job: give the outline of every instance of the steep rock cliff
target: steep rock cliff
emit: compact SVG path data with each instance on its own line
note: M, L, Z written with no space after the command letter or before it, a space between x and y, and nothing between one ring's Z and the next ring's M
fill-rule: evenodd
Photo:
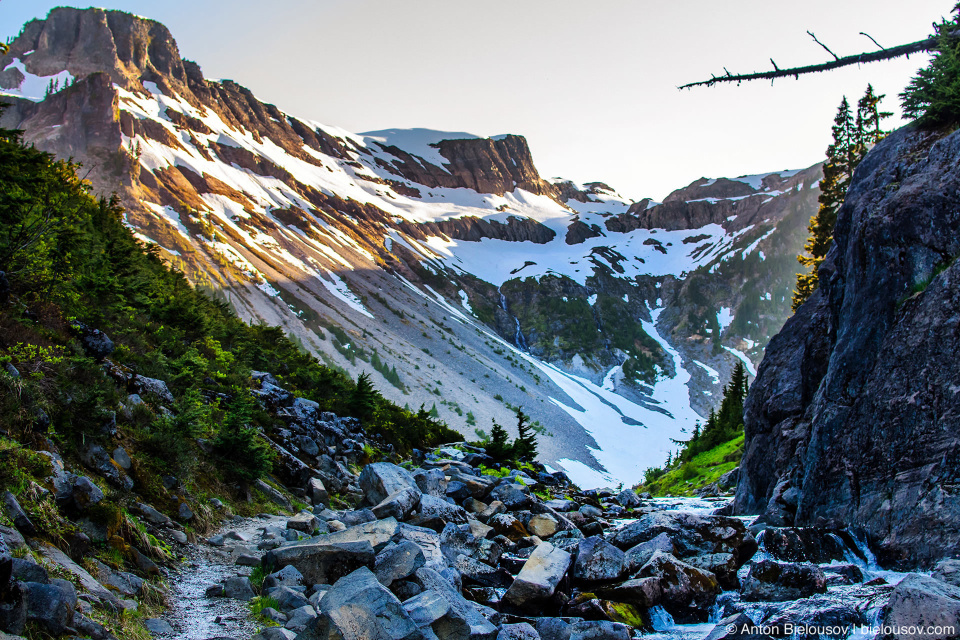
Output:
M960 268L955 261L960 252L960 132L947 135L905 127L878 144L858 167L837 223L835 241L820 271L821 291L802 306L770 343L745 407L747 444L735 508L738 513L763 513L770 523L851 527L864 531L877 549L880 561L895 565L926 564L960 552L960 361L956 357L960 344Z

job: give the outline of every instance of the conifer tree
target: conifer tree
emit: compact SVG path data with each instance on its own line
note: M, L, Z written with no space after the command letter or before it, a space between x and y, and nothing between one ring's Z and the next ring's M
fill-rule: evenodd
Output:
M960 39L954 33L960 24L960 3L953 8L953 18L934 25L937 42L933 50L934 54L928 66L920 70L900 96L904 114L908 117L917 119L918 123L924 126L954 125L960 122Z
M846 96L841 102L832 127L833 141L826 151L827 158L823 168L823 178L820 182L819 208L808 224L809 237L804 247L805 254L798 256L798 262L807 270L797 275L797 285L793 295L792 306L794 311L813 294L819 283L818 270L832 244L837 215L846 195L854 170L870 148L886 135L881 126L881 121L892 114L880 111L879 104L884 96L875 94L872 85L868 85L865 95L859 100L855 117Z
M513 452L518 459L524 460L533 460L537 454L537 445L535 433L528 422L529 418L519 407L516 412L517 422L518 436L513 445Z
M370 375L364 371L358 376L355 388L351 398L351 409L355 417L362 419L368 419L374 415L380 396L370 380Z
M509 442L509 435L505 429L498 423L494 419L490 435L490 442L485 445L485 450L487 454L497 462L503 462L513 457L513 448Z

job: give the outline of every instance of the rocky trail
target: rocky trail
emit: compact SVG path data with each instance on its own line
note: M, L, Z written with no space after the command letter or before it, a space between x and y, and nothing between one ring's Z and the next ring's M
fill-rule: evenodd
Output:
M169 625L169 629L157 624L156 637L182 638L188 640L200 640L217 636L226 636L246 638L257 633L258 625L251 619L249 607L243 600L210 595L206 592L212 586L237 576L237 556L207 543L191 546L181 567L170 575L168 601L170 606L162 621ZM240 542L253 539L273 520L286 521L276 516L264 515L257 518L231 518L216 535L230 538Z

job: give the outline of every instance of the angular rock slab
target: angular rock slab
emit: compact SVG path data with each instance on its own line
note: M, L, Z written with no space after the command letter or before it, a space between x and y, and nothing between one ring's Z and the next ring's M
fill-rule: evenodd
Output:
M285 546L268 552L262 557L262 566L275 570L291 565L299 571L307 584L330 584L361 567L372 567L375 560L374 548L368 540L353 542L327 542L323 536L318 540L312 540L308 543Z
M556 588L568 570L572 560L571 554L549 543L545 542L537 546L504 596L504 600L516 606L521 607L534 604L539 601L545 600L552 596Z

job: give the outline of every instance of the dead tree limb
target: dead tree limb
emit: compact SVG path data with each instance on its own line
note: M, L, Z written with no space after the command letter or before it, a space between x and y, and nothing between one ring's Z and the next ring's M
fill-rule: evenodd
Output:
M811 31L807 30L808 35L810 35L813 40L824 49L833 56L835 60L839 60L839 57L831 50L827 46L817 39L817 38Z
M803 74L822 72L857 64L861 64L897 58L933 49L938 44L938 37L934 36L921 41L889 48L882 48L878 51L842 57L838 57L818 41L835 59L824 63L785 69L775 67L773 71L758 72L749 74L732 74L724 68L725 74L721 76L713 76L707 80L681 85L678 89L687 89L699 86L711 86L723 82L733 82L740 83L745 81L767 79L773 80L785 77L798 77ZM954 36L960 35L960 30L955 30L949 35Z

